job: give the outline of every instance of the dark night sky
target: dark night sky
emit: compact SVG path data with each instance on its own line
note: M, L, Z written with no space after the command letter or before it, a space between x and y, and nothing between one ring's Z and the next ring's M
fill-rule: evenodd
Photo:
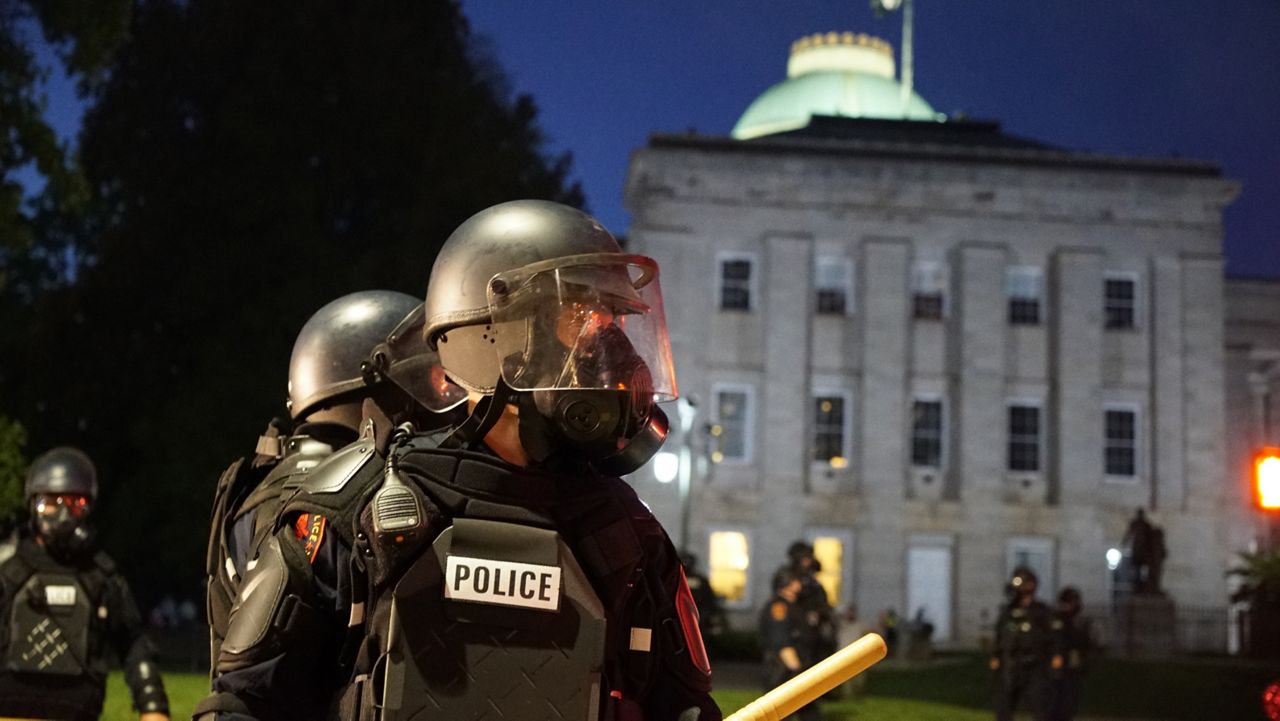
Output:
M1226 251L1229 274L1280 276L1280 69L1280 0L1039 0L916 0L916 90L940 112L966 111L975 118L1000 120L1008 132L1068 148L1123 155L1188 157L1219 162L1228 176L1243 181L1242 194L1226 212ZM625 233L629 221L620 199L629 155L652 132L696 131L725 136L753 98L784 77L790 42L804 35L832 30L866 32L900 45L901 15L876 20L866 0L592 0L463 0L463 9L511 77L514 90L533 94L542 111L542 124L557 150L571 150L592 211L613 231ZM80 106L56 77L49 90L50 116L65 135L74 131Z
M1188 157L1219 162L1227 175L1244 183L1240 197L1226 211L1226 252L1230 274L1280 276L1280 49L1280 0L1111 0L915 0L916 90L939 111L1001 121L1008 132L1068 148L1123 155ZM624 233L629 220L620 200L630 151L643 145L650 132L696 131L725 136L754 97L783 78L791 41L814 32L851 30L881 36L900 49L901 15L876 19L866 0L557 0L463 0L475 31L486 36L517 90L534 95L555 148L571 150L592 211L611 229Z

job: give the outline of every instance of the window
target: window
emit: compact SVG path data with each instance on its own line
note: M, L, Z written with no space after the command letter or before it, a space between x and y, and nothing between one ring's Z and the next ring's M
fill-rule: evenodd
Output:
M719 306L721 310L748 311L752 309L752 283L753 263L750 257L737 256L721 258L719 262L720 268Z
M745 462L751 459L752 453L750 433L752 424L752 389L748 386L723 384L716 386L713 390L714 401L711 433L712 437L711 450L712 461L717 463L727 461Z
M819 535L813 537L811 541L814 551L814 557L821 569L814 576L826 592L829 604L834 608L838 607L842 599L842 589L845 546L843 539L832 536Z
M1131 329L1136 327L1136 304L1137 294L1136 290L1137 280L1132 276L1109 274L1104 279L1105 289L1104 313L1105 317L1105 329Z
M819 256L816 263L815 276L815 312L821 314L844 315L849 309L849 303L852 271L849 259L838 256Z
M1110 476L1132 477L1137 475L1138 454L1137 437L1137 411L1131 408L1119 407L1106 407L1104 414L1105 447L1104 451L1105 473Z
M1008 299L1008 323L1016 325L1036 325L1040 323L1040 313L1042 290L1042 274L1040 268L1030 267L1014 267L1007 270L1006 278L1006 292Z
M1034 405L1012 404L1008 406L1008 431L1007 468L1011 471L1036 472L1040 471L1040 408Z
M942 464L943 452L943 408L940 400L918 400L913 402L912 423L911 456L913 466L940 468Z
M811 459L815 462L829 464L831 468L842 469L848 466L849 451L847 447L849 441L848 424L847 420L849 405L847 397L843 393L821 392L814 397L813 454Z
M713 591L731 605L741 606L748 603L748 570L750 566L750 555L748 537L744 532L730 530L712 531L709 536L708 580Z
M936 263L917 263L913 268L912 280L913 300L913 318L923 320L942 320L945 314L946 273L943 265Z

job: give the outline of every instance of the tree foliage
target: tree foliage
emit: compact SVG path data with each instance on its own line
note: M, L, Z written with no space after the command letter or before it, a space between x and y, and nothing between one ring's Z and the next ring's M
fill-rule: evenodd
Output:
M435 251L455 226L481 208L517 197L541 197L581 204L581 192L567 181L569 157L547 157L531 98L509 96L501 69L479 52L456 2L287 4L236 0L156 0L136 5L128 34L93 93L80 142L81 162L92 196L80 218L52 210L41 225L49 242L72 243L91 261L77 273L75 283L43 293L37 306L8 318L25 332L0 339L0 355L12 368L0 370L0 397L12 398L38 445L64 443L83 446L97 461L104 486L100 518L105 540L145 589L177 581L196 587L213 482L230 459L251 451L257 433L283 406L288 357L296 331L314 310L341 294L384 287L422 296Z
M70 0L0 0L0 292L16 284L28 289L66 275L65 261L67 248L39 230L41 225L54 222L54 216L72 216L82 210L90 195L72 153L44 117L45 103L41 90L50 69L38 62L34 44L41 41L53 49L64 70L78 79L81 91L88 94L101 78L115 48L125 39L130 11L129 0L103 0L87 3ZM27 167L46 182L36 201L28 202L29 188L20 183L17 173Z
M16 421L0 416L0 528L9 529L21 514L24 506L24 496L23 491L26 466L23 450L26 440L25 429Z

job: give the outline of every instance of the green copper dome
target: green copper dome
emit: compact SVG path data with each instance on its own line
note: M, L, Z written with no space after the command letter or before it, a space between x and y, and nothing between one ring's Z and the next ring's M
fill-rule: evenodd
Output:
M805 127L814 115L925 121L942 120L946 117L938 113L921 97L913 91L903 108L903 87L895 78L892 50L884 41L864 35L830 33L803 38L794 44L788 67L788 79L768 89L751 104L733 129L732 136L737 139L748 139Z

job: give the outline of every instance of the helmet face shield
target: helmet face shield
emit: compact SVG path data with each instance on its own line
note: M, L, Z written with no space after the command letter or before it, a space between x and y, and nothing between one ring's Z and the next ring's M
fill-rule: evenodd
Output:
M492 321L490 339L500 360L502 378L511 388L521 391L560 390L603 390L626 391L647 404L675 399L677 391L656 263L647 257L614 253L594 253L553 259L498 273L490 280L487 291Z
M429 347L423 332L425 318L422 305L418 305L394 328L385 341L374 350L374 365L393 383L398 386L429 411L439 413L447 411L459 405L467 399L466 391L448 379L435 351Z

